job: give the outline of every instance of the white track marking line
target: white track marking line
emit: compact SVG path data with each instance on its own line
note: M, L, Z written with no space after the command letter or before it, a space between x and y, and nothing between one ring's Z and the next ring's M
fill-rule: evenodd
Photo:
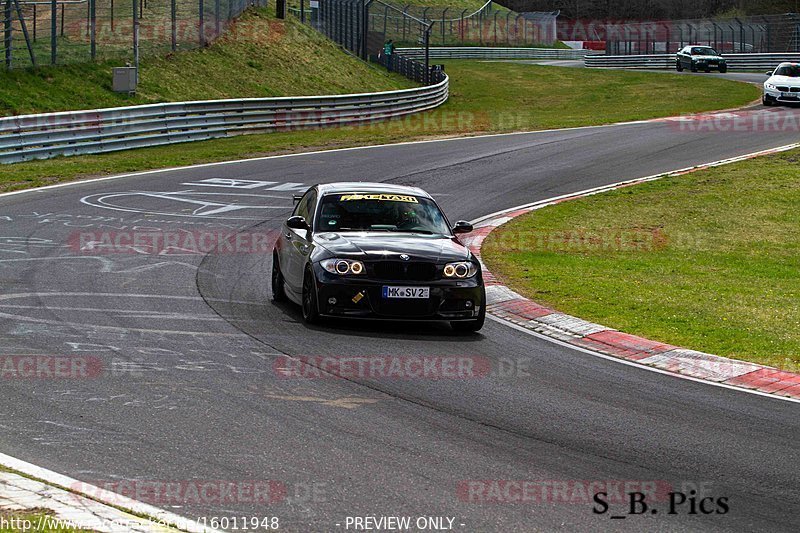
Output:
M614 362L652 372L707 385L723 388L740 392L744 392L768 398L776 399L800 404L800 399L780 396L751 389L747 389L723 383L708 381L690 376L684 375L653 367L643 365L624 359L597 352L575 345L559 340L526 328L492 315L487 315L487 318L527 334L576 351Z
M121 508L138 515L149 517L159 522L168 524L178 529L192 533L216 533L217 530L203 526L195 521L158 508L97 487L92 486L69 477L37 466L4 454L0 453L0 465L12 470L42 481L50 485L70 491L115 508ZM81 487L89 490L76 490L77 487Z
M207 163L142 171L68 182L28 189L0 193L0 198L13 195L28 194L59 188L96 183L111 180L187 170L277 159L371 149L422 144L450 142L501 137L508 137L524 135L537 135L550 133L599 129L664 122L681 117L677 116L648 119L591 126L570 127L542 130L525 131L432 139L360 146L276 155Z

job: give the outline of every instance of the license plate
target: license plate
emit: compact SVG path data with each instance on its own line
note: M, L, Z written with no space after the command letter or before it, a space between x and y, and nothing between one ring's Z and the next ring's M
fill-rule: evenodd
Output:
M800 93L782 92L781 95L782 98L797 98Z
M382 291L383 298L417 299L426 299L430 297L430 287L416 287L394 286L383 286Z

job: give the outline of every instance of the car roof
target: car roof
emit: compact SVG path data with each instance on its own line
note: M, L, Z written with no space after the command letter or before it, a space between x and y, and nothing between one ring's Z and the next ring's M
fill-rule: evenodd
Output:
M404 194L408 194L430 198L429 194L420 188L390 184L366 182L340 182L336 183L330 183L317 185L320 195L333 194L347 192L374 192Z

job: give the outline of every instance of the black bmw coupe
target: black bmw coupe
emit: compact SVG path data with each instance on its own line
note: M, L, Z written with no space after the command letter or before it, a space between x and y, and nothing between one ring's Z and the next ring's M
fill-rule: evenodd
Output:
M456 235L473 231L470 223L461 220L452 226L430 195L418 188L358 182L314 185L299 199L291 217L284 222L273 252L272 283L273 298L277 301L290 300L301 306L304 320L309 323L316 323L323 317L339 317L388 320L447 321L457 331L478 331L485 322L485 292L480 263Z

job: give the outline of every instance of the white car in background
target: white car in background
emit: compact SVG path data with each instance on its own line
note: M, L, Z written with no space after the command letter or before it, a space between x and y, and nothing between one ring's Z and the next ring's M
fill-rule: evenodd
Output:
M779 103L800 103L800 63L782 63L773 71L766 72L769 78L764 84L764 92L762 101L765 106L769 106Z

